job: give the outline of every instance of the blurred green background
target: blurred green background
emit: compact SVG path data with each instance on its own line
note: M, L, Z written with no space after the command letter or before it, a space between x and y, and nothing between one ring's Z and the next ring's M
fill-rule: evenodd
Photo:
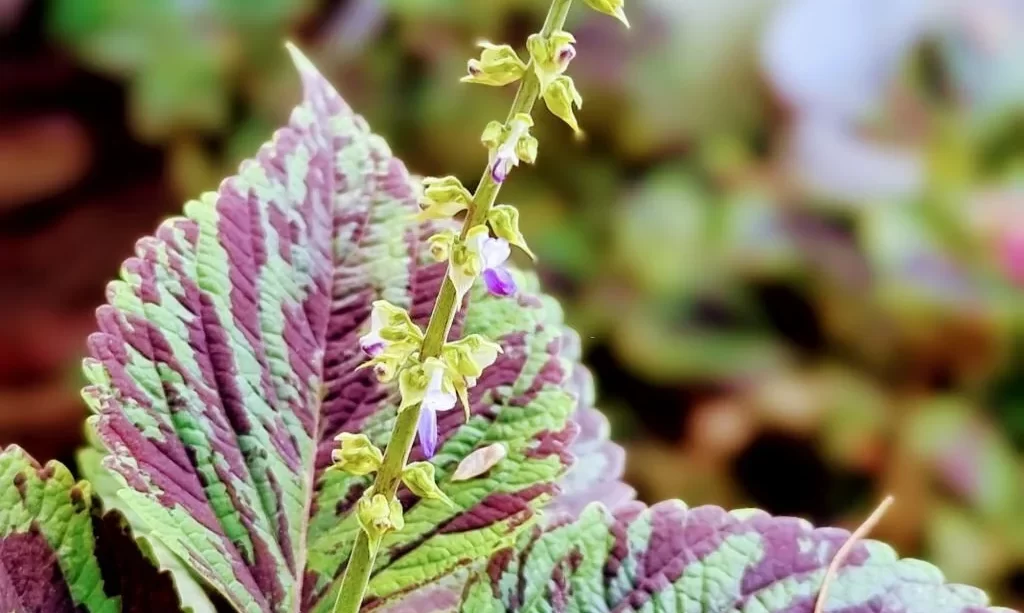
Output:
M569 17L579 53L569 71L586 100L579 116L587 138L578 142L561 122L538 112L539 166L515 172L501 199L519 207L541 274L583 339L603 407L629 454L627 477L646 501L678 496L691 504L749 505L838 525L856 525L887 492L898 500L874 534L940 565L951 579L986 587L1002 605L1024 606L1024 0L627 0L632 29L578 6ZM81 434L78 367L95 306L134 242L199 191L212 188L266 138L298 99L298 84L281 43L298 43L417 174L456 174L471 186L486 163L478 135L488 120L504 117L514 92L458 84L478 38L520 45L544 18L546 0L0 0L0 443L18 442L40 456L68 457Z

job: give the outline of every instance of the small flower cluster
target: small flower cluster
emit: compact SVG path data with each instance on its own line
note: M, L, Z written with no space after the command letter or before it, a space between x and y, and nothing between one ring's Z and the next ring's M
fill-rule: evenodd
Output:
M381 299L373 304L371 314L371 330L359 339L361 348L371 359L360 367L371 367L380 382L387 383L397 378L401 397L400 412L420 404L421 408L417 430L423 452L426 457L432 457L436 449L437 437L437 413L452 410L459 400L469 416L468 389L474 386L483 369L493 363L501 351L500 346L476 334L443 345L440 356L421 359L420 354L423 333L405 310Z

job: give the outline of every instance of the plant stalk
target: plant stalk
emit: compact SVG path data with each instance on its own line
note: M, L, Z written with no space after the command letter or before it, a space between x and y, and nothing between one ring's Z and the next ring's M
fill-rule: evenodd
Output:
M373 486L374 492L393 499L415 437L420 410L418 405L399 413L390 439L384 453L384 459ZM360 530L347 565L333 613L358 613L362 602L375 560L379 541L373 544L365 531ZM455 287L446 274L431 314L420 353L422 358L438 357L448 336L458 308ZM474 195L462 228L461 237L465 238L469 230L485 222L502 186L492 178L489 166L485 170ZM530 66L523 77L508 116L508 122L519 113L531 114L540 94L540 82ZM573 0L553 0L540 33L545 39L563 27Z

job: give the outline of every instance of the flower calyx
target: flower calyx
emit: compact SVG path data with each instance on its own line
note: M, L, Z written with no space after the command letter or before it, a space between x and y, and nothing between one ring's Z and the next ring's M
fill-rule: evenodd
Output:
M470 334L456 341L446 343L442 349L442 358L448 367L460 376L468 380L468 387L472 387L485 369L492 364L503 351L498 344L478 334Z
M581 132L577 120L574 114L573 107L579 109L582 105L582 98L573 81L569 76L561 75L554 79L543 92L542 96L549 111L561 119L572 128L578 136Z
M519 228L519 211L513 205L496 205L489 211L487 220L492 232L496 237L504 239L511 245L515 246L527 254L531 259L536 260L536 256L528 246Z
M455 176L447 176L445 177L428 177L422 180L423 194L420 203L421 210L417 217L417 221L422 221L434 219L448 219L467 209L472 201L472 195Z
M373 493L373 488L369 488L358 501L356 511L357 522L370 538L371 542L377 543L387 532L403 530L405 524L401 503L395 498L388 499L385 495Z
M499 185L504 182L513 167L518 166L521 160L531 164L535 162L538 150L538 140L529 133L534 124L532 117L525 113L518 113L505 125L497 121L490 122L486 127L481 137L481 141L489 152L489 165L491 178Z
M359 338L359 342L361 349L372 358L382 357L389 353L402 355L406 356L419 347L423 339L423 334L419 327L413 323L407 311L384 300L378 300L371 304L370 331Z
M376 472L380 467L383 461L383 452L373 444L365 434L345 433L339 434L335 439L341 443L339 448L332 451L333 467L353 475L359 476L366 475Z
M402 471L401 479L411 492L423 499L440 500L451 506L455 506L454 502L440 489L435 480L435 468L433 464L421 461L408 464Z
M482 41L478 45L482 50L480 57L469 60L467 66L467 75L460 80L465 83L472 83L500 87L510 84L522 78L526 71L527 67L512 47L508 45L496 45L486 41Z
M505 265L511 251L507 239L491 237L486 224L469 229L464 240L458 241L451 248L448 275L454 286L459 300L468 292L477 276L482 276L489 292L498 296L510 296L515 294L518 288L514 279Z
M432 258L437 262L447 261L450 256L452 248L458 239L456 232L452 230L445 230L431 236L428 240L428 250Z
M443 361L438 358L432 357L403 369L399 375L399 388L402 398L398 411L403 411L420 403L422 408L433 411L446 411L454 408L456 400L455 390L451 378Z
M576 41L572 34L564 31L557 31L546 38L539 34L532 34L527 41L527 49L530 55L532 67L540 82L540 90L544 91L553 79L563 74L577 54L574 45Z
M629 24L624 11L624 0L584 0L585 3L592 9L616 18L628 28Z
M441 353L443 361L453 374L453 384L464 410L466 420L470 419L470 406L468 396L468 389L475 386L478 379L486 368L492 365L502 351L500 345L477 334L472 334L462 339L445 344Z

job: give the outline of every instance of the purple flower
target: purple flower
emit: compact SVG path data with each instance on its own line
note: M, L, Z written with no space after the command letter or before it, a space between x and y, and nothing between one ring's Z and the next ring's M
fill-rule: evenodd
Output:
M513 295L518 290L514 280L504 265L510 254L510 245L506 239L490 237L487 225L481 225L471 229L458 253L453 252L453 261L448 270L448 275L454 286L460 300L472 286L478 275L482 276L489 291L494 295L505 296Z
M437 418L436 411L429 409L425 405L421 407L417 428L417 432L422 450L425 458L432 458L436 451L437 439L438 435L437 430Z
M494 181L499 184L504 182L513 167L518 165L519 160L515 153L514 147L503 146L496 151L491 167L491 176Z
M360 348L370 357L378 357L385 351L386 343L378 335L368 334L360 338Z
M493 150L490 169L492 179L499 184L503 183L513 167L517 166L521 162L519 151L520 142L523 138L528 136L529 130L532 124L532 120L524 121L517 118L511 123L503 143ZM526 161L532 163L532 158Z
M482 276L489 292L494 295L501 296L510 296L516 293L517 287L512 275L504 265L510 255L510 246L506 239L481 236L478 242L478 252L482 262Z
M423 368L428 377L428 383L422 399L417 431L424 454L427 458L432 457L436 449L437 439L437 412L450 410L454 408L456 403L456 396L451 382L447 380L446 365L440 360L433 358L427 360Z
M360 347L371 358L380 359L387 353L392 358L407 357L422 341L422 333L417 326L413 323L405 310L384 300L378 300L373 302L370 317L370 330L358 339Z
M561 70L564 71L572 60L576 57L576 52L575 47L571 44L566 44L561 47L556 55L556 60Z
M371 326L370 331L359 339L359 344L362 351L371 357L378 357L386 350L387 342L381 336L382 329L387 325L388 315L388 311L380 305L375 305L371 312Z

